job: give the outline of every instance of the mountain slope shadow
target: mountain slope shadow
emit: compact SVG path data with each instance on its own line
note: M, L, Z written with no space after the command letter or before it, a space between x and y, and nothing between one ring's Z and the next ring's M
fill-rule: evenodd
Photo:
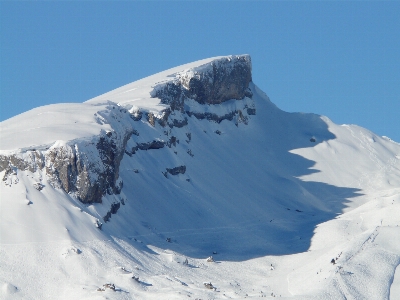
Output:
M302 181L299 177L320 171L311 168L315 166L315 162L290 152L295 149L313 147L322 142L337 138L329 130L327 125L317 114L287 113L280 110L253 85L257 114L250 119L247 126L235 126L231 121L224 121L219 124L190 117L189 123L192 139L189 145L195 155L175 156L186 164L186 173L175 176L163 176L162 171L169 167L163 158L168 155L168 149L162 149L133 158L125 156L122 162L120 172L124 182L123 191L129 198L124 208L104 226L105 232L128 241L133 237L139 239L144 243L164 249L169 249L191 257L204 258L219 252L218 260L240 261L267 255L285 255L307 251L317 225L333 218L341 213L350 199L361 195L359 189L334 186L322 182ZM141 172L135 175L130 171L140 166ZM214 134L215 128L223 134Z

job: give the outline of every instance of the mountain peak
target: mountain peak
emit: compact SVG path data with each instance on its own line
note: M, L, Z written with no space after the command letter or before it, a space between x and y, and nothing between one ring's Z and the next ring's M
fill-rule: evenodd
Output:
M175 74L175 78L173 80L159 84L154 89L151 94L154 97L160 98L162 103L166 104L170 104L172 109L183 109L184 98L192 99L201 104L219 104L231 99L240 100L246 96L251 97L251 93L249 89L249 84L252 80L250 55L242 55L240 56L231 56L214 59L210 62L200 66L187 69Z
M127 85L81 104L70 105L66 104L52 105L33 110L19 117L10 120L5 124L2 138L10 151L0 151L0 172L6 169L6 174L11 174L14 167L24 170L45 170L52 186L63 189L66 193L73 193L77 199L84 203L101 203L105 193L119 193L118 179L120 162L126 152L130 154L139 149L164 146L166 142L153 139L126 149L128 141L138 126L137 121L143 121L153 127L157 124L166 129L176 127L180 128L188 124L188 117L193 116L198 119L206 119L219 123L225 120L233 121L237 126L239 122L247 124L248 116L256 114L249 85L251 81L251 58L247 55L212 58L174 68ZM18 132L21 128L20 121L30 124L32 128ZM14 137L19 134L23 141L16 143ZM228 103L217 108L204 107Z
M180 98L182 96L193 99L199 103L204 104L218 104L231 99L243 99L248 94L248 86L252 79L251 68L252 70L251 57L247 54L243 55L237 55L223 56L205 59L179 66L153 75L126 85L94 98L87 101L87 103L104 103L104 101L112 101L125 108L140 107L148 110L154 113L159 113L163 110L171 106L172 109L181 109L183 104Z

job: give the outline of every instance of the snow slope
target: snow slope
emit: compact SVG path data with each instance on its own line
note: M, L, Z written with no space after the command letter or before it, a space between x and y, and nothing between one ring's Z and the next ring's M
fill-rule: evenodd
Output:
M1 136L1 153L6 153L18 149L26 150L28 148L43 148L51 146L57 140L62 140L66 141L79 138L90 137L100 132L103 127L96 121L95 114L102 108L93 105L65 103L66 104L56 104L39 107L2 122L0 130Z
M35 109L1 123L1 154L24 156L33 147L43 153L61 144L78 144L82 147L97 135L131 126L134 133L127 142L125 152L119 167L119 180L123 182L121 193L105 193L101 203L82 204L74 195L52 185L45 170L22 170L12 166L12 173L2 172L0 219L0 293L2 299L227 299L259 298L322 299L400 299L400 145L355 125L337 125L322 115L281 112L253 82L249 86L253 96L211 105L187 99L184 111L172 110L167 119L182 121L179 126L163 126L156 122L153 127L145 116L149 113L162 117L168 105L153 96L159 86L186 74L207 71L213 62L236 57L219 57L181 66L135 82L80 104L58 104ZM218 122L188 114L192 112L224 116L240 111L244 113ZM114 203L120 203L118 211L106 222L104 217ZM99 118L119 107L121 113L107 119ZM139 112L144 115L140 120L127 116L129 111L135 117ZM211 282L215 289L207 289L203 282ZM108 283L116 285L114 289L103 286ZM255 109L255 113L246 113L246 108ZM206 262L211 255L215 262ZM94 225L102 223L101 230Z

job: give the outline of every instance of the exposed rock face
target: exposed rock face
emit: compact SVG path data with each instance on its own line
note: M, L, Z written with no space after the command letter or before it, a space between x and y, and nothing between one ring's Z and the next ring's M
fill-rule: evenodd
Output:
M78 160L75 149L68 145L64 145L60 147L54 147L49 150L46 156L47 160L46 166L46 173L53 176L51 180L53 184L58 184L68 193L77 190L75 187L77 179L78 174L82 174L80 184L84 183L88 176L87 170L86 169L82 162ZM81 188L82 195L85 195L87 192L88 191ZM83 199L86 197L84 196L81 198ZM85 185L90 185L86 183Z
M254 108L247 108L247 111L248 115L256 115L256 109Z
M227 114L221 116L213 113L206 112L202 113L198 112L192 112L188 111L187 114L190 116L194 116L198 119L205 119L214 121L218 123L219 123L224 120L228 120L232 121L235 115L236 115L236 111L230 112Z
M168 173L170 173L172 175L184 174L186 171L186 166L182 165L183 166L180 166L172 168L168 168L166 169Z
M74 194L82 203L101 203L103 194L110 193L118 194L122 187L122 181L116 183L119 176L119 167L127 141L133 133L133 129L124 117L123 112L112 109L103 113L104 120L110 119L118 120L119 128L115 131L102 132L99 136L93 136L90 141L79 140L66 142L58 141L46 151L31 150L24 153L13 154L8 156L0 155L0 172L6 169L5 176L11 175L13 169L45 172L49 182L53 186L62 188L65 192ZM126 118L130 118L127 114Z
M249 56L233 56L230 58L225 58L211 63L212 68L210 68L205 71L190 72L182 74L180 80L183 86L187 91L186 95L190 98L195 100L201 104L218 104L231 99L241 100L246 96L250 96L248 89L249 84L252 79L251 74L251 61Z
M8 156L4 155L0 155L0 172L6 169L11 170L11 166L21 170L28 170L34 173L38 169L42 169L44 166L45 159L43 155L40 151L34 150L28 150L23 157L17 156L19 155L13 154Z
M48 151L46 155L46 172L51 178L51 183L56 186L59 185L68 193L73 192L82 203L100 203L102 197L106 192L110 194L112 193L119 194L122 187L122 183L116 184L119 174L119 165L124 153L125 146L130 134L125 134L122 138L122 143L118 144L117 140L106 135L98 137L96 142L90 144L82 148L76 144L72 146L68 145L53 148Z
M136 150L141 149L139 150L144 150L159 149L164 147L165 143L164 141L160 140L153 140L153 141L146 143L140 143L133 149L132 150L133 154Z
M252 93L249 89L249 84L252 80L251 69L251 61L250 56L246 55L240 56L232 56L228 58L223 58L212 62L196 70L192 70L179 74L176 80L163 85L155 89L153 96L161 99L162 103L169 104L172 110L184 110L184 99L192 99L201 104L219 104L225 101L233 99L239 100L245 97L252 97Z
M117 203L112 203L110 209L107 213L103 218L103 219L105 222L109 221L109 218L110 220L112 214L116 214L118 210L120 207L120 202L115 202Z
M188 124L188 120L186 117L184 120L180 120L174 119L171 121L173 122L168 124L170 128L177 127L177 128L181 128L187 125Z

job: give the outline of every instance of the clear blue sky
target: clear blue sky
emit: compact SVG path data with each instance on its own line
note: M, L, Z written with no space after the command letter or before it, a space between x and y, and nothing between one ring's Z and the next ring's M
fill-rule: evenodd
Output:
M1 81L1 121L35 107L52 103L69 102L81 102L128 83L169 68L208 57L233 54L251 54L253 63L253 81L270 96L271 100L283 110L293 112L311 112L326 115L337 123L357 124L400 142L400 2L374 2L368 1L344 2L301 2L181 1L97 2L92 1L50 2L1 2L0 3Z

